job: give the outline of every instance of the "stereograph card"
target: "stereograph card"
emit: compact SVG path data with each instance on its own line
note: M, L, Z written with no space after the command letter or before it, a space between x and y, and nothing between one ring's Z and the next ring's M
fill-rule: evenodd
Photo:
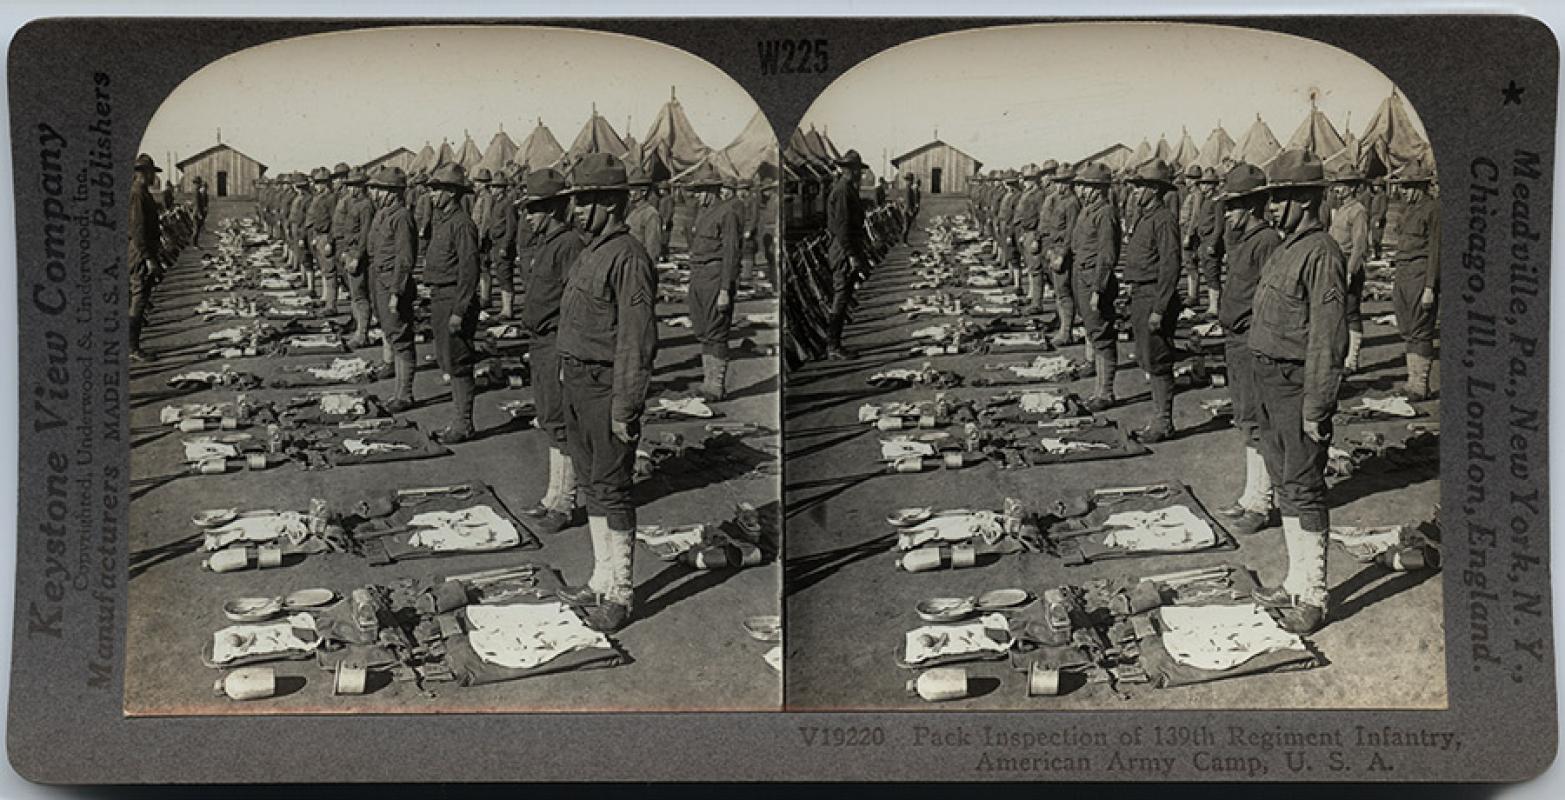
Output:
M902 18L437 19L53 18L17 31L8 58L16 211L21 478L8 751L15 771L39 783L688 780L1510 782L1547 770L1557 751L1547 478L1549 311L1559 47L1545 24L1521 16L1422 16L1140 19Z

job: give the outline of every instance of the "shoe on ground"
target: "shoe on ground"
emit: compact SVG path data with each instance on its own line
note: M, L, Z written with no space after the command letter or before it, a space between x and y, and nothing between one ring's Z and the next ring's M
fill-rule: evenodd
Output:
M1262 586L1252 592L1251 597L1258 604L1264 607L1273 609L1290 608L1295 605L1295 597L1281 586L1270 587Z
M1249 510L1245 510L1242 514L1228 522L1227 526L1231 532L1242 535L1253 535L1263 530L1280 525L1280 519L1275 512L1265 514Z
M1156 443L1165 441L1175 438L1176 430L1170 425L1156 423L1143 428L1136 433L1137 440L1143 443Z
M472 439L476 433L471 426L459 426L449 425L430 434L432 439L443 444L456 444L466 442Z
M827 360L834 361L845 361L854 359L857 356L852 351L839 347L828 349L826 353Z
M402 413L412 409L414 406L414 400L400 397L392 400L386 404L385 408L392 413Z
M600 602L594 605L583 608L586 625L593 630L605 633L613 633L625 627L630 621L631 611L628 606L617 603L604 601Z
M1088 399L1085 403L1086 408L1090 411L1097 413L1106 411L1114 407L1114 399L1098 395L1094 395Z
M157 361L157 356L138 348L139 349L132 350L129 354L130 361L134 363L147 363Z
M577 586L567 585L556 591L556 597L563 602L576 608L585 608L599 604L599 596L590 586L584 585Z
M1237 500L1232 503L1213 509L1213 514L1226 520L1236 519L1247 513L1248 509Z
M574 509L570 512L565 512L554 509L547 509L543 515L536 518L537 520L532 526L536 531L547 534L556 534L570 528L577 527L585 523L585 515L580 513L580 509Z
M1320 606L1308 604L1298 604L1290 607L1278 609L1278 622L1282 628L1292 633L1300 635L1307 635L1315 632L1324 627L1327 620L1326 608Z

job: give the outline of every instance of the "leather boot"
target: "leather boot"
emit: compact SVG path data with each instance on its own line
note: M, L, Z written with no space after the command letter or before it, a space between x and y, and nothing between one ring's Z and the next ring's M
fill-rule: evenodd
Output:
M1344 361L1344 370L1350 374L1358 371L1360 363L1360 354L1363 336L1363 332L1350 330L1348 334L1349 338L1348 351Z
M450 381L453 407L453 421L434 437L438 442L449 444L466 442L474 436L473 420L473 404L475 389L475 379L471 376L453 376Z
M1091 378L1096 376L1097 372L1096 366L1097 360L1097 354L1092 342L1089 341L1084 343L1084 366L1079 372L1079 377L1084 378Z
M138 363L155 361L156 357L143 350L140 343L141 335L144 323L139 315L130 317L128 324L129 348L129 357L132 362Z
M1326 565L1327 559L1327 532L1305 531L1298 517L1283 517L1282 521L1289 562L1287 574L1280 587L1266 587L1256 591L1253 596L1259 604L1278 610L1281 627L1297 634L1307 634L1319 629L1326 621L1327 605Z
M414 396L413 387L416 364L414 352L409 351L400 353L393 353L392 363L395 379L395 396L387 405L387 409L395 414L411 409L414 404Z
M608 538L609 531L606 516L588 516L589 533L591 538L593 561L593 567L590 577L584 584L563 586L557 593L557 597L562 601L579 608L584 608L596 605L609 583L609 560L610 544Z
M485 271L479 275L477 291L477 295L478 303L480 308L488 308L491 292L491 276Z
M1039 271L1029 275L1029 313L1036 315L1044 313L1044 296L1046 279L1043 272Z
M500 315L502 319L512 319L514 314L513 303L514 305L514 292L507 289L500 289L501 307Z
M349 305L350 316L354 326L354 331L347 343L351 350L361 348L368 344L368 334L370 318L370 310L368 301L363 299L352 299Z
M1056 300L1058 319L1058 327L1053 337L1053 344L1058 350L1071 345L1073 338L1073 333L1072 329L1075 316L1075 309L1074 298L1067 292L1059 295Z
M727 361L715 355L703 354L704 381L701 393L704 398L712 402L724 400L726 396L726 383Z
M831 360L849 360L855 357L855 353L843 347L841 341L847 314L847 297L841 297L834 300L828 321L826 357Z
M1173 375L1150 376L1154 415L1153 421L1139 432L1138 439L1145 443L1155 443L1173 438L1175 431L1172 419L1172 409L1174 393Z
M1113 407L1115 400L1115 390L1114 386L1116 366L1113 358L1110 354L1102 352L1094 352L1095 368L1095 392L1086 403L1086 407L1095 413L1105 411Z

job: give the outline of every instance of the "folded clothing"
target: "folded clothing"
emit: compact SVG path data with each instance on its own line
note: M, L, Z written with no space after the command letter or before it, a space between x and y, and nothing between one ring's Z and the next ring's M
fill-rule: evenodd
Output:
M239 543L271 543L283 538L293 544L301 544L310 534L309 517L301 512L258 510L248 512L225 524L208 530L204 537L203 548L208 551L214 551Z
M1145 511L1133 510L1111 514L1102 524L1110 529L1101 540L1104 546L1132 551L1174 552L1203 549L1217 544L1217 536L1212 526L1185 505L1174 505Z
M1284 630L1272 616L1258 605L1168 606L1158 611L1162 625L1162 643L1172 658L1180 664L1204 670L1229 670L1259 656L1283 650L1307 651L1299 635Z
M460 551L465 552L503 549L517 546L521 539L516 527L488 505L477 505L451 511L427 511L416 515L407 523L415 530L407 540L410 546L427 548L436 552Z
M281 621L272 623L232 625L214 632L208 661L215 666L254 662L261 660L295 658L308 654L320 644L314 617L307 613L296 613Z
M926 521L903 530L898 534L897 547L901 550L909 550L929 544L963 543L979 538L987 544L992 544L1000 540L1006 533L1006 521L1002 514L990 511L946 510L938 513Z
M468 624L468 642L478 657L487 663L514 669L528 669L538 667L566 654L590 648L609 649L613 647L605 635L587 627L582 620L563 603L554 601L542 603L523 603L493 606L473 605L466 607L464 615Z
M951 625L927 625L908 631L905 636L902 665L908 667L976 658L1003 658L1012 645L1008 621L1002 613L987 613L975 622Z

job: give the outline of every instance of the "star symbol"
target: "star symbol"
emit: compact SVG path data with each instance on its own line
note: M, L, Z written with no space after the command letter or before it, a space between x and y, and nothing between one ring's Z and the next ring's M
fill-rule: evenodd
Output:
M1509 105L1514 104L1519 106L1521 103L1521 96L1524 91L1524 87L1518 86L1514 80L1510 80L1507 86L1501 89L1504 99L1501 105Z

